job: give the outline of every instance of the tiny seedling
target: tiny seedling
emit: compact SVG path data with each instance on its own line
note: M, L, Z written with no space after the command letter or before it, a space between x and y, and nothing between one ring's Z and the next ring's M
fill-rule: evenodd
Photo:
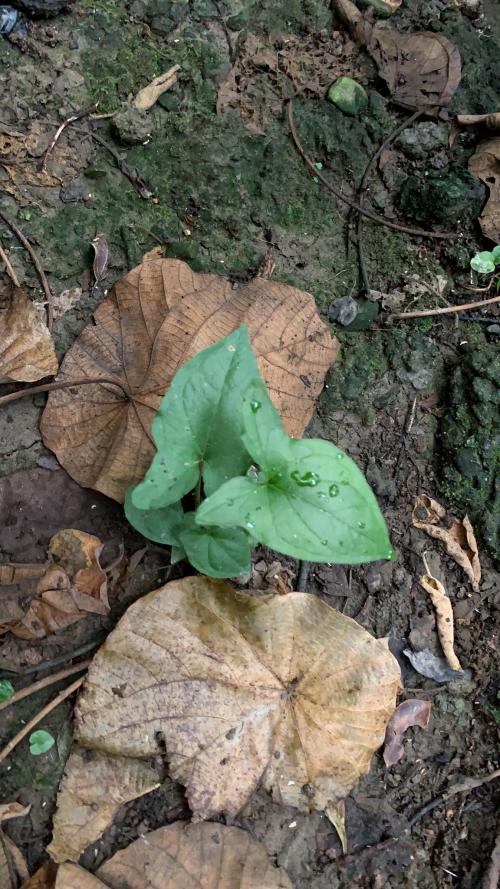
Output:
M500 244L491 251L486 251L478 252L471 258L470 263L472 269L479 274L492 274L500 264Z
M14 688L12 684L9 680L0 680L0 704L10 699L14 694Z
M233 577L250 571L252 547L258 542L289 556L312 561L354 564L393 557L386 526L372 491L355 463L341 450L325 440L289 438L261 377L245 326L198 354L178 371L152 423L152 434L158 450L142 482L127 491L124 510L130 523L148 539L172 546L172 562L185 557L198 571L212 577Z
M47 752L55 745L55 739L50 733L44 730L36 730L29 737L29 748L32 755L37 756Z

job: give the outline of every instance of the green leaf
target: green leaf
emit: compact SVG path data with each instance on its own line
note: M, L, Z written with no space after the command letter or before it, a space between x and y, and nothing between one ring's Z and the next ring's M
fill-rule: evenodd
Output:
M491 251L484 251L476 253L470 262L471 268L475 271L481 274L495 272L496 262ZM499 259L496 261L500 261L500 257Z
M42 730L38 730L29 735L29 746L31 754L35 756L43 754L50 750L55 745L55 740L49 732Z
M186 553L187 558L193 567L201 573L211 577L222 578L233 577L250 572L251 562L251 552L249 536L241 528L201 527L195 523L194 513L187 515L184 527L178 529L178 534Z
M15 692L14 688L12 684L9 680L0 680L0 703L4 702L8 700L13 696Z
M182 560L186 558L186 554L184 548L178 544L173 544L171 550L171 564L173 565Z
M386 525L372 491L355 463L340 450L329 442L314 439L294 440L287 436L262 382L256 381L250 385L242 405L244 440L249 452L262 469L258 480L248 477L231 479L201 504L196 514L197 524L243 527L262 543L280 552L299 558L318 562L329 561L352 564L392 557Z
M500 265L500 245L498 245L491 251L491 255L493 260L495 263L495 265Z
M206 494L211 494L227 479L245 472L251 462L241 440L238 418L242 398L249 380L259 374L257 363L250 344L246 327L242 327L197 355L177 372L152 424L152 434L158 450L143 481L133 489L132 504L141 509L164 507L178 500L194 488L202 471Z
M132 495L135 489L132 487L127 489L124 505L124 509L127 520L145 537L160 544L177 544L177 538L172 529L179 524L183 516L183 510L180 502L162 508L140 509L133 504Z

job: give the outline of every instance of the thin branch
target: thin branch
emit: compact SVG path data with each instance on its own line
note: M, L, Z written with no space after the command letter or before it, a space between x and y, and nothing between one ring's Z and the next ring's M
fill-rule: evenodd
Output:
M336 197L361 214L372 221L389 228L398 231L421 237L446 239L455 237L453 233L449 232L435 231L431 231L415 228L392 222L365 209L353 200L347 197L333 185L329 181L316 167L312 160L303 147L298 137L295 127L293 118L292 101L288 103L288 118L291 135L297 149L310 170Z
M53 297L46 275L38 257L32 246L19 228L0 210L0 218L4 223L15 235L27 251L31 258L36 270L43 288L46 300L47 326L50 332L53 324Z
M0 244L0 257L5 264L7 273L11 279L15 287L19 288L20 284L15 271L12 266L9 258L7 254L3 248Z
M41 679L31 685L19 690L10 698L0 703L0 711L14 704L20 700L37 692L42 689L74 674L86 670L91 662L91 660L87 660L75 665L73 665Z
M460 312L465 310L469 310L496 303L500 302L500 294L495 297L470 303L425 310L419 310L403 313L394 314L387 316L391 319L401 319L423 317Z
M5 395L0 398L0 407L26 396L84 385L98 385L103 384L116 386L121 389L127 400L131 400L131 397L125 386L119 381L108 378L85 378L76 380L55 382L31 387Z
M61 703L78 689L83 683L85 676L78 679L69 686L63 690L37 714L21 730L4 748L0 753L0 763L6 759L14 749L32 730L40 721L57 707Z
M74 659L96 648L101 645L105 638L105 634L100 634L97 638L90 642L86 643L74 650L65 653L57 657L44 661L38 663L20 671L10 670L4 667L0 672L0 678L5 678L5 674L11 675L14 674L18 677L24 677L31 674L43 671L52 667L58 666L69 660Z
M65 128L70 124L90 114L98 108L97 103L88 108L69 116L68 118L63 121L57 129L52 139L43 156L41 168L41 172L45 172L48 158L49 155L54 148Z

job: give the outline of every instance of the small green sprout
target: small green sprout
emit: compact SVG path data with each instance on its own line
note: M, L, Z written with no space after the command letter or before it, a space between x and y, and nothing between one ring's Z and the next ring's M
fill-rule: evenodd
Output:
M49 751L55 745L55 739L50 733L44 730L38 730L29 735L29 743L30 753L35 756L43 754Z
M12 684L9 680L0 680L0 704L10 699L14 694L14 688Z
M471 258L470 263L472 269L479 274L490 274L495 272L497 266L500 265L500 244L491 251L484 251L478 252Z

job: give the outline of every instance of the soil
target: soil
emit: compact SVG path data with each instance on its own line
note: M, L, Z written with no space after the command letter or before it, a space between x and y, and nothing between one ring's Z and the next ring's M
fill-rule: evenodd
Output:
M17 44L0 37L0 207L33 241L55 293L81 287L79 300L54 323L58 357L65 353L113 282L156 246L200 271L220 272L235 281L250 280L267 254L276 264L273 277L312 292L325 319L333 299L362 293L356 252L345 208L308 172L290 139L284 104L293 95L296 126L307 151L346 195L354 196L369 159L407 114L394 106L367 55L359 51L324 0L220 0L77 0L65 14L30 21L28 40ZM412 815L462 776L478 776L498 767L499 671L496 654L500 575L495 571L500 515L498 476L498 311L386 323L375 304L360 298L357 317L349 328L331 324L342 345L308 432L342 446L366 472L388 522L396 560L355 567L311 565L308 588L379 636L388 636L402 667L404 698L417 697L433 702L429 727L406 732L404 759L388 770L376 754L371 770L346 799L347 859L327 816L284 809L258 791L238 820L288 872L296 889L479 887L497 832L494 783L451 798L407 829ZM148 544L127 525L118 505L73 483L42 444L38 426L44 395L3 406L0 421L0 562L43 561L51 534L72 526L101 536L109 563L123 546L127 558L146 547L135 570L115 585L110 618L86 620L41 643L21 642L6 634L0 638L0 667L18 688L46 672L23 677L21 671L101 638L131 601L188 568L169 564L168 552ZM387 149L371 182L367 206L387 218L411 223L412 207L418 208L418 225L449 227L455 236L443 241L415 238L365 221L362 236L370 287L387 295L389 309L398 311L471 301L469 256L486 247L475 218L486 194L466 173L475 139L465 135L450 150L446 119L414 123ZM500 26L495 2L485 0L484 9L470 0L405 0L389 24L403 30L430 30L445 35L461 49L463 76L450 112L485 113L497 110L500 81ZM0 768L0 799L33 803L29 816L5 823L4 830L22 850L31 873L44 861L58 786L71 743L71 704L66 702L41 724L57 737L53 750L35 760L24 741ZM483 577L478 594L438 543L410 525L415 496L423 489L460 518L468 512L478 537ZM454 604L457 654L468 671L458 680L439 684L414 672L403 649L440 651L432 606L418 583L424 551L433 573L445 583ZM167 780L158 790L124 807L101 841L85 853L81 862L91 870L142 833L189 815L181 789ZM109 151L90 137L87 117L67 127L47 160L49 181L40 177L40 161L58 125L72 114L96 105L101 118L91 126L146 184L151 197L141 197ZM356 77L368 92L368 110L360 117L347 117L324 97L330 79L344 74ZM126 99L174 64L181 65L177 84L144 116L131 115ZM3 744L54 695L52 687L4 711L0 739ZM2 228L1 239L20 281L41 302L38 278L17 240ZM103 231L111 250L106 276L92 287L92 240ZM254 561L273 562L274 554L258 550ZM447 201L437 197L445 181Z

